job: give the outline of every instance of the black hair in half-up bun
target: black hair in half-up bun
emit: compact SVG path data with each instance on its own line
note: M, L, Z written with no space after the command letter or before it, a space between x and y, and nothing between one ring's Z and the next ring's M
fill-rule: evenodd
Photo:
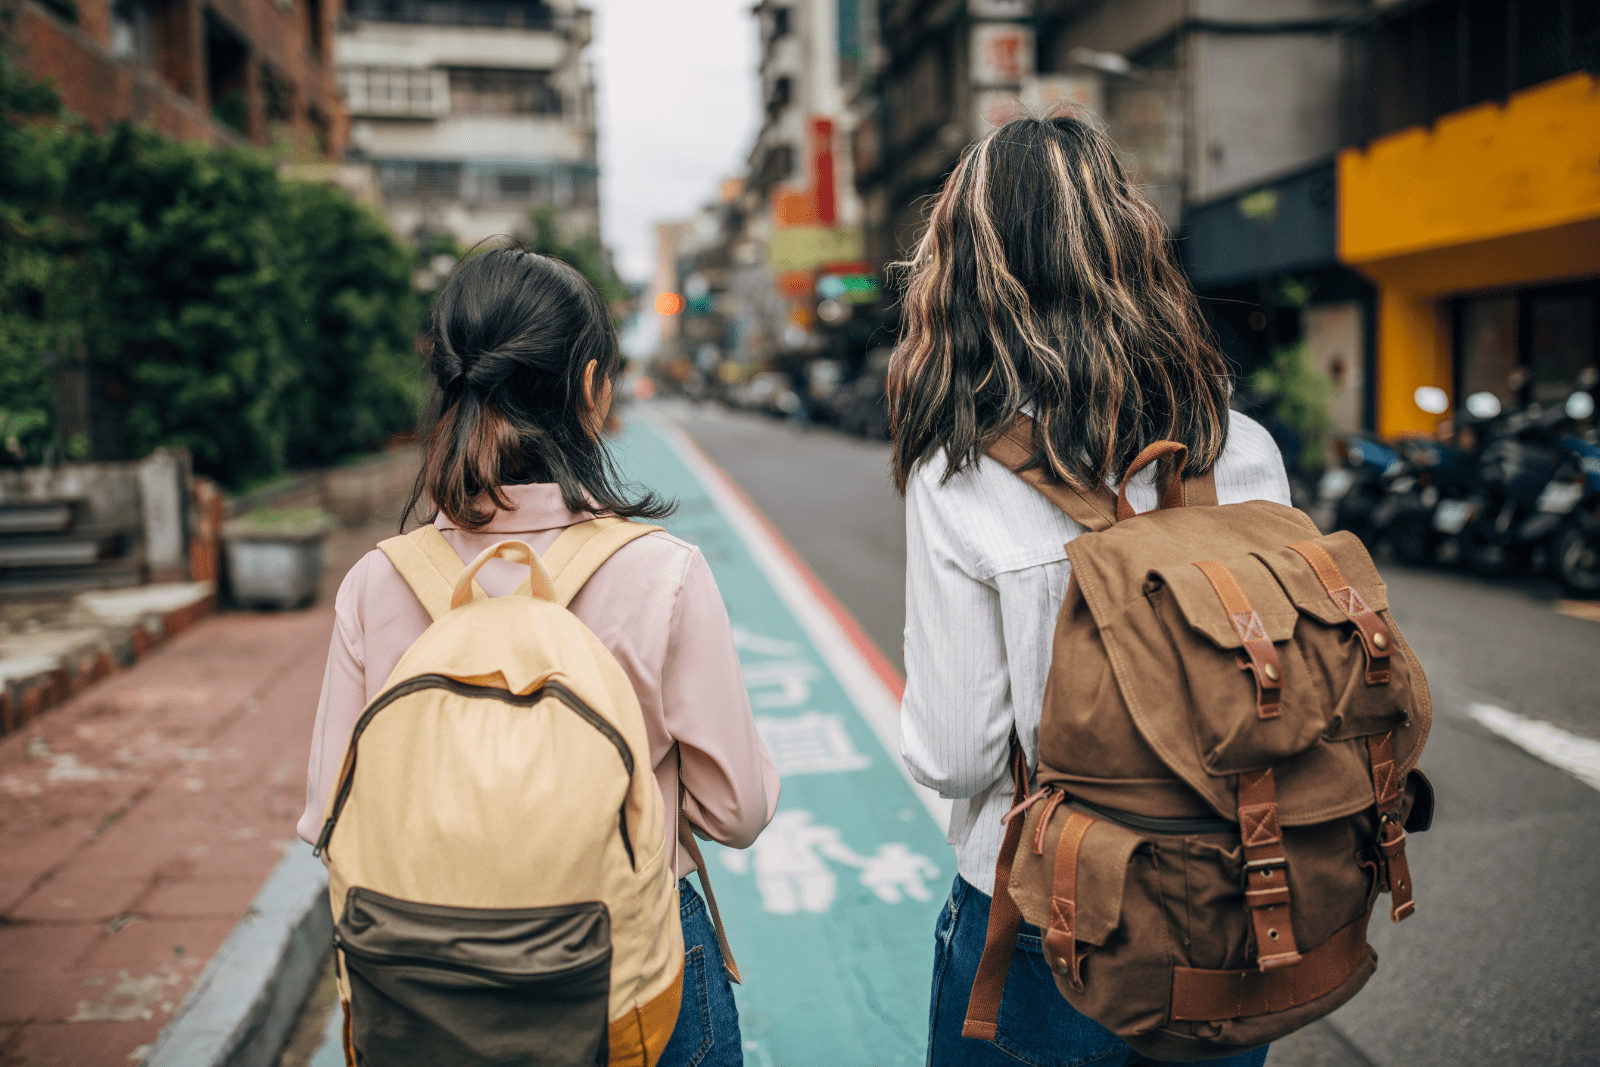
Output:
M511 507L500 487L511 484L557 483L568 510L655 519L670 514L674 506L651 491L637 491L622 479L602 437L591 434L586 424L585 367L596 362L595 385L619 376L623 361L605 300L581 273L561 261L512 246L484 252L460 262L437 295L425 323L424 342L431 387L423 424L423 464L402 519L402 526L424 497L462 529L482 528L498 510Z

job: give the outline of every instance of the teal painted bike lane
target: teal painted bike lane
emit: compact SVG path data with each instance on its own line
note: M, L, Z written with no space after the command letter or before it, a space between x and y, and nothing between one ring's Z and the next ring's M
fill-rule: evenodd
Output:
M956 867L939 819L940 803L907 781L892 741L893 694L849 639L849 623L834 608L745 499L674 426L632 412L616 452L628 476L679 501L679 511L662 525L703 551L727 605L758 725L783 779L778 814L754 847L742 852L707 843L706 857L745 985L734 988L750 1067L875 1067L924 1061L934 925Z

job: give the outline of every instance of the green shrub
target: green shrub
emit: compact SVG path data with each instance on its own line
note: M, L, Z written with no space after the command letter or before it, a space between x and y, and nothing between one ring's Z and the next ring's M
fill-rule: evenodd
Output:
M1251 378L1250 387L1271 393L1273 412L1300 434L1303 444L1299 465L1306 472L1320 471L1324 464L1323 451L1326 438L1333 426L1330 407L1336 389L1332 378L1311 364L1303 341L1276 349L1271 365L1258 370Z
M118 125L100 135L60 117L53 96L19 79L0 56L0 406L16 446L0 440L0 461L41 462L57 442L51 377L57 360L83 360L88 364L96 408L96 458L134 458L160 446L187 446L198 470L234 487L268 478L290 466L318 465L381 446L389 435L414 425L419 390L412 341L422 308L409 283L415 259L374 214L335 188L281 179L271 158L255 150L178 143L150 130Z

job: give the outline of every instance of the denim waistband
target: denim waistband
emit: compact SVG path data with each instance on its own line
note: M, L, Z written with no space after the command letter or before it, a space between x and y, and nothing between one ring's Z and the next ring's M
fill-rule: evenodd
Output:
M700 895L694 888L688 878L680 878L678 884L680 899L680 919L687 918L697 911L704 910L705 905Z

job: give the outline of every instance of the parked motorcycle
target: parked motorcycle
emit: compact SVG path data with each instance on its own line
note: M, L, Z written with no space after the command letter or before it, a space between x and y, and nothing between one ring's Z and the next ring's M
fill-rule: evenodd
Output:
M1561 440L1568 454L1537 502L1542 515L1556 516L1557 522L1549 538L1548 554L1553 571L1569 590L1580 596L1600 596L1600 446L1595 428L1590 427L1583 436L1570 433ZM1581 391L1569 398L1565 409L1569 417L1580 422L1592 419L1595 402L1589 393Z
M1410 439L1398 443L1400 462L1384 474L1385 499L1373 511L1374 541L1387 544L1397 560L1410 566L1444 561L1439 558L1448 536L1436 527L1435 515L1443 500L1448 515L1451 503L1469 496L1476 477L1477 457L1473 451L1457 443Z
M1313 517L1323 529L1352 530L1370 548L1375 542L1377 531L1373 519L1386 494L1384 475L1400 461L1398 452L1368 436L1351 432L1335 436L1331 444L1335 462L1321 477L1317 486L1317 501Z

